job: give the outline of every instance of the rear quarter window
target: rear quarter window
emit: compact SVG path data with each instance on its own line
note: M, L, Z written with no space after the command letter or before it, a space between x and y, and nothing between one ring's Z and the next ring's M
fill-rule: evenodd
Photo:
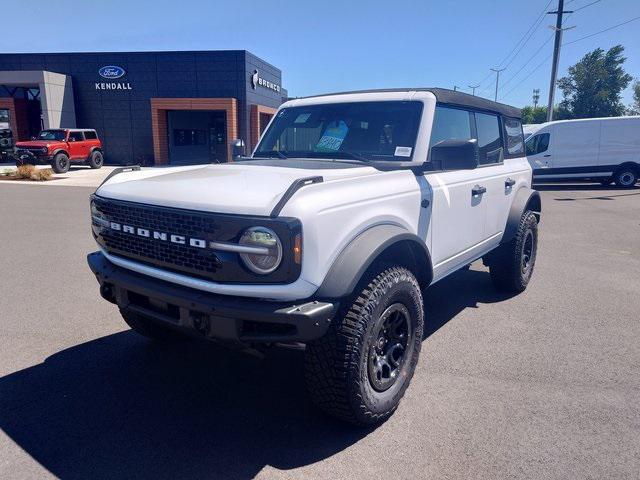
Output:
M521 120L513 118L504 118L504 124L506 143L506 153L505 157L519 157L524 155L524 139Z
M93 140L97 139L97 135L95 132L91 131L85 131L84 134L86 140Z

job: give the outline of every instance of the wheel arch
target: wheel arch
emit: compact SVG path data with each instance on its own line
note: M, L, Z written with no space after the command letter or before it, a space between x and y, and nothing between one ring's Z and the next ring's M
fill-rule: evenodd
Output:
M528 210L533 211L539 223L541 217L542 207L541 198L539 192L528 187L522 187L517 191L509 212L501 243L506 243L512 240L516 234L520 220L524 212Z
M58 154L60 153L64 153L67 157L70 157L70 155L68 151L67 151L63 148L58 148L53 151L51 155L53 157Z
M636 162L632 161L628 161L622 163L616 167L613 174L615 175L616 174L620 171L626 168L629 168L636 172L636 174L640 176L640 164Z
M406 267L413 272L422 288L426 288L430 283L433 277L433 272L430 254L424 242L419 237L396 225L377 225L366 230L353 239L334 261L317 292L317 296L323 298L340 298L351 294L367 271L378 261L385 261Z

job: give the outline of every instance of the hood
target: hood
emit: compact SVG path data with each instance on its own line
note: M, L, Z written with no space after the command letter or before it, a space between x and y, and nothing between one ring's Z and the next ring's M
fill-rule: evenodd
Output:
M324 182L377 174L381 173L372 167L345 165L345 168L325 168L313 169L258 165L247 163L226 164L164 169L160 168L146 169L141 171L116 175L96 192L99 196L121 200L162 206L212 212L265 216L269 214L285 192L295 180L307 177L322 176Z
M16 142L16 147L21 148L19 147L26 148L38 148L47 147L51 145L52 144L57 143L59 142L53 141L41 141L35 140L33 141L24 141Z

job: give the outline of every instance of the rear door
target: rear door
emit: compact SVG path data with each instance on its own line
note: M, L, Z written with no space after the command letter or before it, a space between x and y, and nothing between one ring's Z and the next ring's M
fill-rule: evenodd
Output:
M551 156L552 149L551 134L552 128L549 127L539 131L527 139L525 146L527 158L533 170L534 175L543 174L545 170L551 169Z

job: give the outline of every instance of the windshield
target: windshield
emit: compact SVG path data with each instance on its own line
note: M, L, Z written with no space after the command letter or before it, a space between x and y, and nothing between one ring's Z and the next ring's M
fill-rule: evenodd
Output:
M285 108L279 111L254 153L254 157L276 157L281 158L296 157L342 159L365 161L409 161L413 155L422 109L422 103L413 101L380 101L378 102L362 102L323 104Z
M51 140L60 141L65 139L65 130L44 130L39 133L38 140Z

